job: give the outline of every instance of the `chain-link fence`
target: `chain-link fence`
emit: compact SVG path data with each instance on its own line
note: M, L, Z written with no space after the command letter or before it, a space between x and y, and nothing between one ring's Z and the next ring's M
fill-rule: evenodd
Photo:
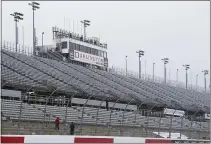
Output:
M2 119L2 134L7 134L70 134L70 123L75 122L75 134L82 135L88 135L127 136L160 137L164 136L171 137L184 138L195 138L200 139L209 137L209 122L205 122L202 117L196 121L193 117L189 120L187 116L176 117L172 116L167 117L163 114L157 115L150 114L153 110L147 110L143 111L139 110L132 111L126 109L129 103L125 105L125 109L118 110L110 108L108 110L100 106L96 108L87 105L88 99L86 101L83 106L72 102L74 98L74 95L70 96L66 95L62 97L57 94L55 89L49 96L45 95L37 95L35 91L29 95L27 91L22 95L22 99L18 99L13 97L2 98L2 116L7 119ZM55 130L55 121L56 117L59 117L61 122L59 130Z
M198 115L201 111L196 111L195 113L190 115L174 116L174 112L171 117L166 115L161 111L155 111L156 103L149 107L146 107L147 102L143 102L138 105L134 105L134 101L139 99L135 96L131 96L122 89L122 92L119 88L112 89L112 81L110 87L108 87L107 80L109 78L104 72L102 76L99 72L92 70L92 74L96 72L96 76L89 74L94 80L99 75L103 86L107 86L106 88L98 86L99 83L91 82L81 75L74 74L65 69L61 70L61 66L46 59L42 59L38 57L33 57L33 59L38 61L36 64L30 59L12 54L11 52L20 53L24 55L31 56L32 53L29 48L25 47L21 49L21 45L18 49L18 52L14 51L14 46L10 43L4 42L2 48L4 51L2 56L4 60L2 63L2 88L18 90L22 92L20 97L1 96L2 106L2 134L70 134L70 125L73 121L75 125L75 134L82 135L101 135L124 136L164 137L175 137L180 138L184 137L193 138L209 138L209 121L205 121L204 117ZM59 130L55 130L55 121L56 117L59 117L61 122ZM79 72L80 69L72 65L70 66L64 63L60 63L65 67L70 67L74 70ZM150 77L142 76L146 80L150 80ZM40 63L45 64L44 66L38 64ZM136 107L133 109L130 107L132 106ZM86 71L82 74L86 75ZM61 74L61 78L57 76ZM47 56L44 58L51 58ZM186 114L189 113L187 109ZM123 102L125 104L119 104Z

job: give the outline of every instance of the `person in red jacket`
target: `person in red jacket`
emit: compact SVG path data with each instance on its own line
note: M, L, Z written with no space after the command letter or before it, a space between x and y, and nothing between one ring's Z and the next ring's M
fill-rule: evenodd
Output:
M58 116L55 121L55 130L59 130L59 128L60 120Z

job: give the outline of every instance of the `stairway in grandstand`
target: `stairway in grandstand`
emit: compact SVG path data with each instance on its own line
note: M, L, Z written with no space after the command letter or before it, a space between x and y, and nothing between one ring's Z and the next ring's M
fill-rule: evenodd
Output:
M54 60L61 61L63 60L63 57L61 53L56 51L48 50L47 53L47 57Z

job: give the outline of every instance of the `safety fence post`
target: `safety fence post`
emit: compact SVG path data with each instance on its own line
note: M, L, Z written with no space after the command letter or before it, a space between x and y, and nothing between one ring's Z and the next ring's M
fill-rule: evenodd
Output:
M100 103L100 105L98 107L96 116L95 129L95 136L97 134L98 120L99 110L103 102L108 98L109 98L109 95L107 95Z
M169 129L169 138L171 138L172 125L172 120L176 111L177 111L177 109L175 110L174 111L171 117Z
M121 124L123 128L124 118L125 111L128 106L134 99L131 99L127 104L124 109L122 118L121 123ZM122 134L123 136L123 133Z
M195 116L200 110L199 108L191 117L191 126L189 130L190 132L190 140L192 137L192 133L193 129L192 131L193 120Z
M91 94L88 99L86 101L83 106L81 119L80 126L80 133L82 136L82 130L83 122L84 110L87 103L92 96Z
M44 129L44 125L46 116L46 112L48 101L57 90L59 90L59 88L56 88L46 99L46 101L44 110L43 114L44 112L43 123L43 131Z
M181 131L183 126L183 122L185 115L186 112L188 114L189 109L187 109L184 113L182 117L181 118L181 125L180 136L180 140L182 136L182 131Z
M160 136L160 131L161 119L162 115L160 113L160 116L158 124L159 124L158 129L158 136Z
M136 112L135 110L135 115L133 125L133 134L131 135L135 136L135 130L136 120L136 116L139 111L139 109L144 103L143 101L137 108Z
M160 136L160 129L161 125L160 127L161 123L161 119L163 115L164 117L164 113L159 115L161 116L160 117L158 123L159 124L158 129L158 136ZM167 107L167 105L166 105L163 110L165 110Z
M20 123L22 114L22 110L24 98L32 88L36 87L37 83L36 83L28 89L27 90L22 96L21 94L20 102L21 100L19 112L18 122L17 131L17 135L20 131Z
M199 120L200 122L200 127L198 135L198 139L200 139L201 133L201 124L202 118L201 115Z
M110 129L111 121L111 117L113 110L113 109L116 104L120 99L122 97L119 97L115 102L112 107L110 111L110 116L108 124L108 130L107 134L109 137L110 133Z
M148 124L149 118L149 114L151 111L157 104L154 104L150 109L149 111L148 109L147 116L147 123L145 128L146 132L146 137L148 137Z
M70 102L71 102L71 108L72 106L72 100L74 97L76 93L72 94L74 95L70 95L72 96L68 98L68 100L67 104L65 100L66 105L65 114L64 125L65 123L64 130L64 134L65 134L67 126L68 128L69 126L67 123L67 113Z

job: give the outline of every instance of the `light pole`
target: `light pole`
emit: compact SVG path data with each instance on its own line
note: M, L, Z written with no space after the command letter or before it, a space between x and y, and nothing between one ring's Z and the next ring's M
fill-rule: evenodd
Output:
M40 4L36 2L32 2L28 4L32 7L33 15L33 55L35 55L35 33L34 20L34 11L40 8L39 6Z
M169 82L170 80L170 67L169 69Z
M140 61L141 56L144 56L144 51L142 50L137 51L135 52L138 53L139 63L139 80L141 77L141 59Z
M43 50L44 52L43 45L43 40L44 32L42 32L42 56L43 54Z
M127 75L127 56L125 57L126 63L126 77Z
M191 86L191 90L192 88L192 72L190 72L190 76Z
M198 87L198 73L196 76L196 87Z
M169 63L169 59L167 58L162 58L164 59L160 59L164 62L164 83L166 83L166 64Z
M88 20L84 20L80 22L84 25L84 41L86 38L86 27L89 26L90 26L90 21Z
M209 73L208 70L204 70L202 71L204 74L204 81L205 93L206 91L206 75Z
M186 88L187 90L188 81L188 77L187 70L190 69L190 65L189 64L186 64L182 66L185 67L186 75Z
M179 70L177 68L176 79L177 83L178 81L178 74Z
M155 63L153 63L153 82L154 80L154 75L155 67Z
M43 38L44 32L42 32L42 50L43 48Z
M9 14L14 17L15 25L15 43L16 53L17 51L18 37L18 31L17 22L19 22L19 20L23 20L22 16L23 18L23 14L22 13L14 12L13 14Z

